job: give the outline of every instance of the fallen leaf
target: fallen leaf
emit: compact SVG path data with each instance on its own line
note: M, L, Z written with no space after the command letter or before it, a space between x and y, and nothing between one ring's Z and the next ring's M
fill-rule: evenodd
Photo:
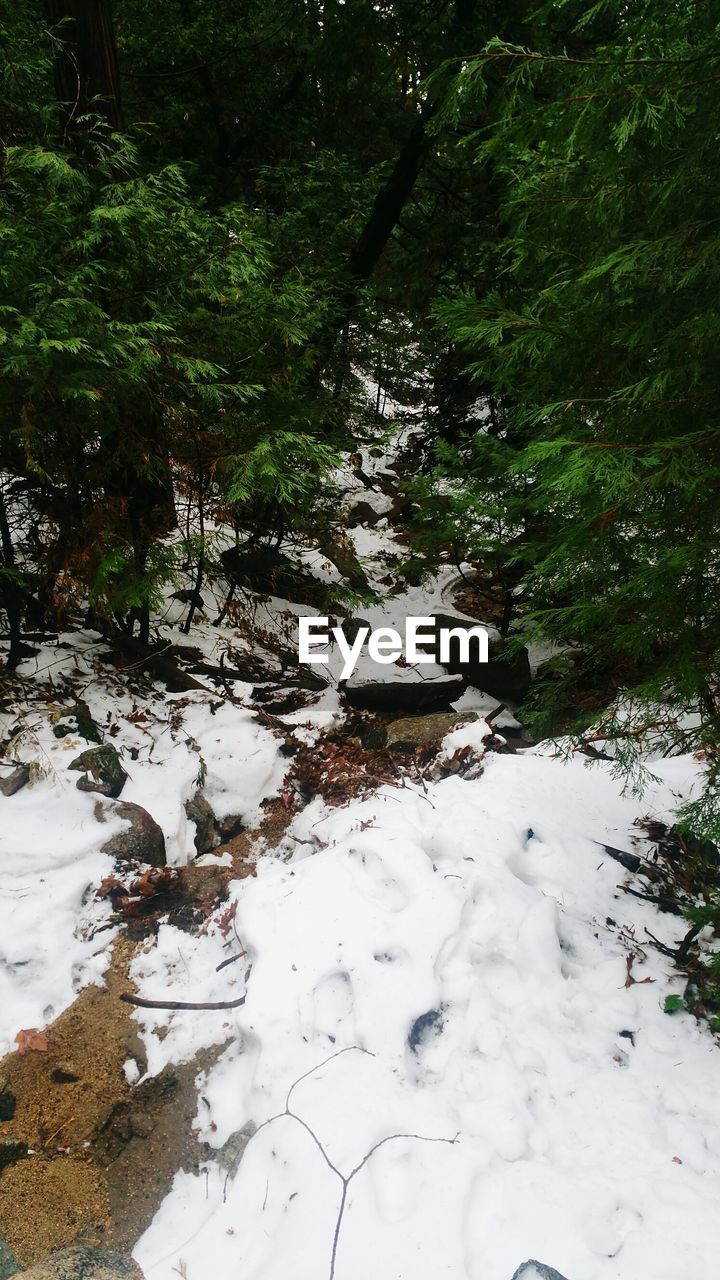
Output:
M43 1030L35 1028L20 1029L15 1038L19 1055L23 1056L32 1051L47 1052L48 1048L47 1036Z

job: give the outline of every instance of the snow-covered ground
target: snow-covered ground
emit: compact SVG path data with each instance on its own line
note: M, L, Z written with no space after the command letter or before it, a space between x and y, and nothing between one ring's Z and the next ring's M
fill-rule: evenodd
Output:
M251 1120L259 1128L235 1173L210 1162L208 1178L183 1171L135 1253L149 1280L214 1276L219 1280L311 1280L330 1275L339 1209L347 1189L334 1264L336 1279L507 1280L525 1258L540 1258L575 1280L668 1280L712 1274L720 1245L720 1093L717 1088L718 1049L709 1032L688 1016L663 1013L664 997L680 987L664 957L647 946L646 927L666 942L677 942L683 924L618 891L623 869L603 854L601 842L627 849L635 819L646 812L665 817L693 782L688 760L657 763L662 779L641 802L622 796L606 765L561 761L539 751L518 756L488 756L483 776L471 782L452 777L422 790L385 788L372 798L330 811L317 800L295 821L289 855L262 858L255 878L237 885L237 926L252 963L245 1006L232 1017L232 1040L215 1068L199 1082L198 1124L201 1137L218 1149ZM163 932L139 988L148 997L186 988L187 939ZM228 1014L169 1015L185 1029L160 1043L148 1028L156 1068L181 1044L184 1056L217 1037L215 1025ZM626 985L628 954L635 954L632 985Z
M526 1259L538 1258L572 1280L697 1280L717 1274L720 1254L720 1049L706 1025L662 1007L683 982L647 935L675 945L687 926L619 888L627 875L602 847L630 850L643 816L667 820L698 786L700 765L690 757L653 760L644 795L625 795L610 763L561 754L547 744L512 755L489 753L471 776L384 786L371 796L331 809L318 797L299 813L279 847L260 853L255 875L230 886L246 962L216 971L229 954L227 930L217 918L195 937L166 923L133 961L132 976L146 999L199 1001L247 998L241 1009L216 1011L137 1010L151 1075L212 1045L225 1046L214 1067L198 1077L197 1135L218 1153L198 1170L183 1169L134 1253L149 1280L508 1280ZM77 791L68 760L91 744L52 732L74 697L84 699L130 775L121 799L144 805L162 827L171 864L192 858L194 829L184 807L200 785L219 818L238 813L252 829L265 799L279 794L288 765L277 738L253 715L250 686L235 682L232 703L210 691L143 699L96 662L99 638L76 632L23 665L24 678L46 689L50 671L58 697L30 698L19 734L16 707L0 716L3 739L13 733L13 757L34 762L44 776L0 805L0 1050L10 1048L19 1029L49 1023L87 982L102 980L115 927L93 891L113 866L100 847L122 824L106 801ZM361 612L373 625L401 625L406 615L448 611L449 568L427 587L409 589ZM343 717L338 692L331 686L311 707L281 717L287 729L322 752L321 733ZM352 534L371 582L379 579L385 553L401 549L391 529L376 526ZM243 636L200 617L190 639L211 661ZM306 609L275 599L261 601L264 627L278 634ZM481 757L488 728L481 719L448 735L446 753L470 744ZM496 704L470 689L457 705L484 715ZM173 600L165 614L165 632L174 639L185 607ZM338 482L348 498L368 497L351 468ZM308 554L303 562L321 577L332 571ZM363 466L386 467L391 453Z

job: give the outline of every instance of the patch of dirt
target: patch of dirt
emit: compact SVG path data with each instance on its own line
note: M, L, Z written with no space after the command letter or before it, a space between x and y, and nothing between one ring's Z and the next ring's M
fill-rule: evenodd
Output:
M115 874L105 878L98 890L98 896L109 899L119 919L127 924L128 936L131 940L139 941L155 934L160 922L165 921L187 932L197 931L227 897L228 887L235 874L230 870L210 863L176 868L149 868L139 875L129 874Z
M224 1044L200 1053L189 1063L170 1067L138 1086L116 1104L92 1145L92 1158L105 1173L109 1210L109 1227L106 1239L114 1247L129 1252L151 1222L160 1204L170 1189L177 1169L195 1170L200 1162L211 1154L206 1144L199 1144L192 1127L198 1108L196 1079L199 1072L209 1070L225 1048Z
M206 1154L193 1135L192 1123L197 1111L196 1076L218 1057L224 1045L201 1054L192 1062L172 1068L134 1088L128 1085L122 1064L134 1057L142 1073L145 1069L144 1052L131 1011L118 997L134 988L126 975L137 946L125 933L116 941L105 988L88 987L46 1031L47 1050L9 1054L0 1064L3 1096L16 1098L13 1117L0 1125L0 1138L26 1142L31 1154L6 1166L0 1174L0 1231L24 1267L34 1264L53 1250L76 1243L107 1244L128 1250L148 1226L180 1167L193 1168Z
M232 859L232 871L225 872L232 878L245 878L255 874L256 861L264 853L280 844L294 816L292 805L288 803L287 791L283 797L275 797L265 802L263 819L259 827L251 830L239 830L212 851L214 855L219 856L229 853Z
M280 843L293 816L282 798L267 803L264 819L256 830L240 830L231 822L226 829L235 834L214 853L230 852L233 866L195 865L177 869L165 868L109 877L99 889L111 901L126 927L115 941L104 987L86 987L68 1010L29 1043L47 1046L9 1054L0 1063L0 1145L4 1143L8 1162L0 1171L0 1231L23 1266L31 1266L52 1251L73 1244L106 1244L128 1252L150 1223L179 1168L193 1169L211 1153L192 1131L198 1105L196 1076L211 1067L228 1043L201 1052L193 1061L172 1067L134 1087L127 1082L123 1066L128 1059L136 1060L141 1076L146 1069L144 1050L130 1006L119 998L135 990L128 976L131 962L143 941L154 933L160 918L197 932L226 899L229 883L253 873L259 853ZM234 904L224 913L229 934ZM22 1158L25 1143L30 1154Z

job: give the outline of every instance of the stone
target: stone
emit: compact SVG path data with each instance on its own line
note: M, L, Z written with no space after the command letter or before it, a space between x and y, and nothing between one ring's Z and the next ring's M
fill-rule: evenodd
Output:
M245 1126L231 1134L223 1146L213 1151L213 1157L221 1167L231 1174L235 1174L246 1149L258 1129L253 1121L248 1121Z
M459 640L451 641L449 661L441 664L451 673L461 674L468 684L502 701L521 702L532 682L528 651L524 646L517 650L510 647L507 641L490 630L489 643L489 660L484 664L471 656L469 661L461 662L459 654ZM437 638L435 646L428 644L428 650L439 662L439 629L467 629L483 625L479 620L440 613L433 615Z
M28 1144L24 1141L12 1138L2 1137L0 1140L0 1171L6 1167L19 1161L28 1157Z
M403 718L388 724L386 732L386 745L389 750L397 752L411 752L418 748L439 747L445 735L462 724L474 721L478 718L473 712L440 712L423 716Z
M353 527L359 525L374 526L383 517L370 503L364 500L359 500L348 512L347 518L348 526Z
M198 856L212 851L217 843L216 824L215 814L206 798L199 791L185 803L185 812L189 820L194 823L196 829L194 839L195 850Z
M238 548L232 547L221 553L220 558L225 573L242 587L259 593L273 595L313 607L320 607L326 596L326 588L319 580L306 573L286 556L272 548Z
M129 822L130 826L109 839L102 847L102 852L107 854L120 861L137 861L156 866L166 866L166 855L164 835L160 827L146 810L137 804L126 802L119 802L112 806L113 814Z
M564 1276L552 1267L531 1259L521 1265L515 1272L511 1280L567 1280Z
M115 799L121 794L128 776L121 764L118 752L110 743L85 750L69 764L68 768L75 771L83 771L86 776L77 781L77 788L83 791L95 792Z
M0 780L0 793L7 797L11 797L28 783L30 778L30 767L26 764L21 764L9 775Z
M329 618L329 624L330 628L339 627L343 634L348 644L352 645L356 639L360 631L364 629L371 630L371 624L361 618L351 617L342 617L340 618Z
M0 1236L0 1280L6 1280L17 1275L20 1270L20 1266L13 1252L1 1234Z
M450 704L460 697L465 687L465 680L458 673L425 679L375 681L350 679L345 683L344 690L347 701L353 708L383 712L419 712L449 710Z
M142 1271L132 1259L113 1251L99 1248L75 1246L54 1253L40 1263L21 1273L22 1280L144 1280Z

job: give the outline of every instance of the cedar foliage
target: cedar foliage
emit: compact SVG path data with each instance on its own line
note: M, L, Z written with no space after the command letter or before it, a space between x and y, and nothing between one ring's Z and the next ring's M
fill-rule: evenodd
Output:
M375 441L387 425L364 402L363 374L372 373L394 396L427 406L429 461L414 490L421 504L415 556L448 554L482 563L502 595L502 629L556 643L570 653L536 683L538 725L544 729L590 726L613 694L614 708L588 737L618 738L618 762L631 773L649 736L670 751L689 745L708 756L709 787L689 818L718 834L718 374L717 112L720 80L717 20L705 4L559 0L536 9L522 1L477 0L248 3L120 0L0 0L0 602L11 638L10 663L22 657L22 628L60 622L89 606L93 623L149 633L158 592L179 567L194 564L197 596L212 544L206 528L218 518L251 547L293 536L319 546L337 517L328 478L339 451ZM91 13L103 19L87 40L78 26Z
M574 662L561 664L538 691L542 728L558 725L557 709L578 693L578 679L620 696L601 736L618 738L621 767L632 768L638 747L652 738L668 750L691 744L709 757L710 789L688 816L710 834L718 835L717 785L720 527L720 407L717 353L720 286L720 240L717 215L717 120L720 90L717 14L707 4L603 1L590 6L569 1L548 5L538 17L532 47L495 39L456 72L446 114L460 130L468 158L491 174L500 203L497 219L478 238L474 270L481 283L437 300L438 318L463 351L478 393L492 396L496 412L452 444L441 444L434 479L425 485L426 498L471 554L500 555L522 583L523 625L539 639L577 647ZM591 703L586 720L596 719L598 703Z

